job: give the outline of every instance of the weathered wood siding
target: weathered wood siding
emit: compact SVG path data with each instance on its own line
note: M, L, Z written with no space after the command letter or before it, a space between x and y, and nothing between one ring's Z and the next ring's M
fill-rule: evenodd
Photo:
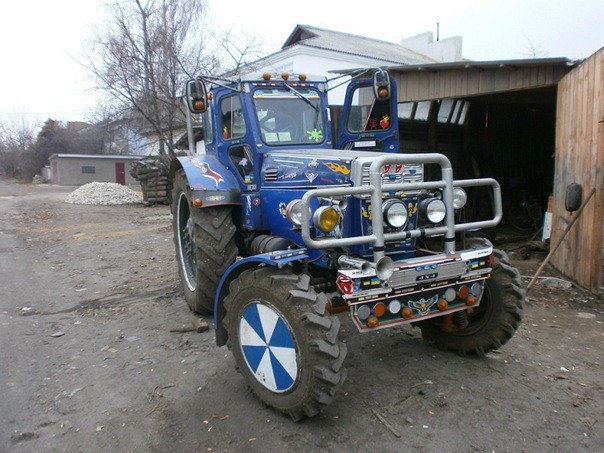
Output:
M398 89L398 101L402 102L465 97L538 88L556 85L561 78L570 70L566 66L521 66L503 65L491 67L478 67L468 64L466 68L430 70L429 66L418 70L398 72L394 70L390 73L396 81Z
M575 182L582 185L584 200L594 187L596 192L579 219L563 242L551 261L552 265L580 285L595 293L600 293L602 282L603 211L604 161L604 47L564 77L558 85L556 137L556 166L555 175L552 244L557 243L567 224L575 213L571 214L565 210L565 195L568 184Z

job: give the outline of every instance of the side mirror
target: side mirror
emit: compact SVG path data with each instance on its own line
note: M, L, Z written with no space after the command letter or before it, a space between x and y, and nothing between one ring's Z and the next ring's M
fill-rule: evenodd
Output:
M203 113L207 110L208 100L207 91L203 80L196 78L198 79L189 80L186 85L186 102L189 109L192 113L197 114Z
M390 87L390 82L389 73L383 70L379 70L374 73L373 84L374 94L377 100L386 100L390 99L391 92Z

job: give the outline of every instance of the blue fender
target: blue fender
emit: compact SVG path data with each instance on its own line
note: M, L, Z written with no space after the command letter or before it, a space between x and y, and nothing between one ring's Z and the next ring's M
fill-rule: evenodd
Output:
M265 265L276 266L280 268L291 262L300 261L308 258L307 251L304 247L300 249L276 251L244 258L236 262L227 269L222 278L217 289L214 306L214 327L216 331L216 345L221 346L226 345L228 338L228 334L223 323L225 313L223 303L224 299L228 293L230 283L234 280L246 270L251 269L263 264Z
M202 203L202 207L217 205L224 205L241 204L241 191L237 180L227 167L222 164L214 155L207 155L185 156L178 157L171 170L171 176L179 167L184 170L190 188L192 192L192 199L199 198Z

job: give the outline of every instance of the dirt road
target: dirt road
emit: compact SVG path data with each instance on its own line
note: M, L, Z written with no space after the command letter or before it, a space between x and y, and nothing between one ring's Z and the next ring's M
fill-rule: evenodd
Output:
M297 424L263 406L247 391L227 348L216 348L212 331L201 333L173 333L169 330L190 326L193 318L182 298L174 256L168 207L83 206L63 203L70 189L48 186L19 185L0 180L0 418L0 451L23 452L56 451L80 452L253 451L414 451L421 452L464 451L595 452L604 450L604 382L601 375L604 356L604 302L577 289L563 290L537 285L530 294L523 325L511 342L483 359L459 357L424 342L418 329L404 328L359 335L344 314L341 318L349 352L346 363L349 376L337 401L320 416ZM531 273L539 262L517 262L523 275Z

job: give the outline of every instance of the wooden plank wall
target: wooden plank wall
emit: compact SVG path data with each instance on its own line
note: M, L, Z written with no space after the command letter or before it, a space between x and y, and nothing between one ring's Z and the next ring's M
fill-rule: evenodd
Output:
M604 48L603 48L565 76L558 85L556 137L556 168L555 172L552 244L557 243L567 224L574 214L565 211L565 195L568 184L574 182L582 184L584 200L594 187L596 193L552 259L552 265L581 286L597 294L601 292L602 278L603 223L604 149Z
M431 70L427 67L424 69L412 72L404 71L397 73L395 69L390 73L398 85L398 102L416 101L464 97L553 86L570 70L566 66L526 66L520 67L506 66L482 68L470 66L466 68Z

